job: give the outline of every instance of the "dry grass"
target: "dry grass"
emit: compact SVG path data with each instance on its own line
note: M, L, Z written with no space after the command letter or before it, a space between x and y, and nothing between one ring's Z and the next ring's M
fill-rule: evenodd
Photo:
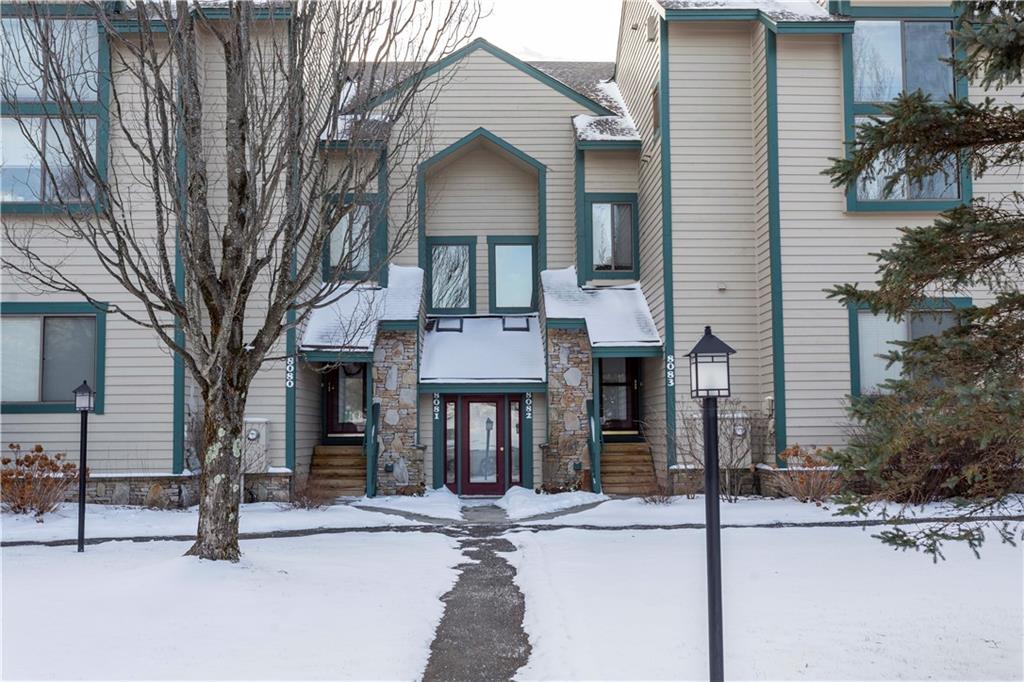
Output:
M786 460L788 467L779 479L780 487L786 494L802 502L813 502L820 505L839 492L842 484L835 467L830 465L825 456L830 450L817 449L812 453L795 444L780 453L780 457Z

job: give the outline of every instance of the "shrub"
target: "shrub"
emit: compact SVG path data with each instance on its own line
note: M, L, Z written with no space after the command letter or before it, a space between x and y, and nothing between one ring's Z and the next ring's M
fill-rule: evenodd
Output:
M300 487L296 489L294 494L286 506L301 509L321 509L330 506L335 499L335 495L329 493L314 484L309 477L307 481Z
M780 486L785 494L795 498L802 502L814 502L819 505L838 493L841 486L841 481L834 466L830 465L827 457L832 454L831 448L817 449L812 453L796 444L785 449L779 456L787 462L788 467L780 476Z
M20 514L34 513L38 521L42 522L42 516L54 510L65 498L67 490L78 479L78 466L65 460L65 453L46 454L42 445L36 444L29 453L23 455L20 444L10 443L11 456L0 459L0 504L4 511Z
M659 483L654 491L641 497L643 504L662 505L672 504L673 498L667 486L660 484Z

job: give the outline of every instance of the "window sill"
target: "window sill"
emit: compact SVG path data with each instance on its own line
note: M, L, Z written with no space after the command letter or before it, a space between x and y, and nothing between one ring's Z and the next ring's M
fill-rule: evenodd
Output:
M634 282L639 281L639 274L635 271L630 271L626 272L618 272L614 273L608 272L589 272L584 284L588 285L598 286L605 285L617 285L629 282Z
M99 209L98 205L91 203L61 204L37 202L0 202L0 213L7 215L31 215L72 213L76 214L93 213Z
M927 213L946 211L960 206L967 205L968 202L961 199L941 200L895 200L891 201L881 200L865 201L853 199L848 199L846 213L908 213L912 212Z
M77 412L74 403L3 403L0 407L0 413L5 414L67 414ZM102 407L98 405L92 414L103 414ZM100 401L97 396L97 403Z

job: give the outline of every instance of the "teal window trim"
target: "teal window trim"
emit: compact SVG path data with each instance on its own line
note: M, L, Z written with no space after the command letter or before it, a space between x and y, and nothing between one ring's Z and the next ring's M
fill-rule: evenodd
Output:
M870 309L866 304L847 305L848 317L850 384L850 393L853 398L862 397L859 350L859 312ZM915 307L915 311L924 310L962 310L973 305L972 297L929 297L919 302Z
M537 308L537 301L539 285L539 272L537 266L537 237L533 235L491 235L487 237L488 259L488 293L489 313L494 314L515 314L535 312ZM531 277L532 289L531 304L527 307L497 307L496 302L496 289L497 285L495 247L501 245L528 245L532 247L532 270Z
M959 176L959 199L928 199L862 200L858 198L855 184L846 188L846 209L848 213L907 212L939 212L971 203L973 194L972 176L968 164L960 163ZM880 115L880 107L874 103L855 102L853 63L853 32L841 36L845 144L847 159L851 156L850 144L856 139L856 117ZM856 17L865 19L912 20L927 19L951 21L955 15L950 8L900 8L894 7L872 8L857 8ZM954 82L954 95L961 100L969 96L969 85L965 77L957 77ZM954 50L958 58L964 58L963 46L955 43ZM933 13L931 9L942 9L944 13Z
M108 304L103 302L90 303L86 302L2 302L0 306L0 315L58 315L95 316L96 320L95 361L95 388L94 414L104 414L105 392L106 320ZM21 402L0 404L0 414L37 414L76 413L73 398L67 402ZM68 396L78 381L69 378Z
M913 18L954 19L958 16L952 5L938 6L920 6L904 5L882 6L855 6L848 0L829 0L828 9L831 14L855 18L871 18L875 19L892 18Z
M407 78L392 88L378 95L369 101L367 108L373 108L388 100L415 84L429 78L478 50L482 50L567 97L590 111L599 115L616 116L615 112L576 91L537 68L521 60L481 38L478 38L417 73Z
M111 72L109 42L105 29L100 21L96 20L98 36L97 72L97 98L95 102L80 102L72 105L72 112L77 116L96 119L96 164L98 173L102 181L106 182L108 178L109 130L109 97ZM102 208L99 198L93 202L78 202L63 204L48 202L0 202L0 213L8 215L27 215L80 213L99 212ZM59 104L43 102L9 102L5 100L0 103L0 116L59 116ZM57 12L53 19L74 18L94 16L92 8L85 5L68 5L51 4L43 7ZM10 18L30 14L34 9L28 4L3 3L0 7L0 18Z
M481 394L509 394L547 392L547 382L494 383L426 383L420 382L418 386L418 393L423 394L437 393L442 394L474 393Z
M387 245L387 230L386 211L380 194L374 193L363 194L358 197L352 193L346 193L344 202L348 204L369 206L370 211L368 226L372 232L369 243L369 270L354 270L335 273L335 268L330 250L331 242L330 238L325 242L321 257L322 263L322 277L324 282L332 281L336 273L341 280L359 280L367 278L372 272L378 272L384 269L383 261L386 255ZM333 194L328 198L328 202L337 203L339 195Z
M640 266L639 261L639 228L638 197L637 193L584 193L583 206L583 250L578 256L578 270L583 273L584 282L593 280L616 279L635 280L639 279ZM628 270L606 271L593 269L593 205L605 203L625 203L631 205L632 222L631 229L632 249L632 267Z
M546 251L546 232L547 218L546 185L547 167L538 160L483 127L479 127L421 163L418 169L416 183L419 259L419 266L426 271L427 267L426 202L426 177L431 167L478 139L483 139L494 145L535 169L537 173L538 227L537 266L539 272L547 268Z
M426 261L425 266L426 286L428 290L428 314L474 314L476 310L476 289L477 267L476 260L477 236L433 236L425 239ZM430 253L433 246L449 246L448 245L467 246L469 251L469 302L466 308L439 308L434 306L432 289L433 277L433 265Z

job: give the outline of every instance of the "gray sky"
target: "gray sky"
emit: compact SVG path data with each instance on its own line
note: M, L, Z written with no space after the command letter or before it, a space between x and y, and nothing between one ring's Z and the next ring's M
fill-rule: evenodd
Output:
M614 61L621 4L621 0L483 0L484 8L492 7L491 15L480 22L476 35L526 61Z

